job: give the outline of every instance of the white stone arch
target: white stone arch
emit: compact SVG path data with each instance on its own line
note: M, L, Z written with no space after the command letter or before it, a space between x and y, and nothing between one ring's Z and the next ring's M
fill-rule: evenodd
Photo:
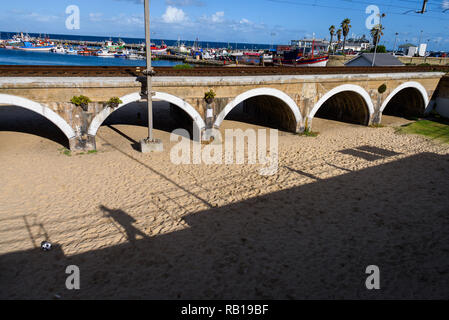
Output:
M193 120L199 130L205 129L205 123L203 119L196 109L191 106L190 104L179 98L175 96L166 93L156 92L152 99L162 100L170 103L175 105L179 107L187 113ZM128 104L134 102L141 100L141 95L137 92L125 96L120 99L124 102L115 109L113 110L110 108L104 108L92 121L89 127L88 134L92 136L96 135L98 130L104 121L114 112Z
M241 94L229 103L226 106L217 117L213 125L218 128L222 123L228 114L238 105L248 99L257 96L270 96L275 97L285 102L290 109L294 115L296 123L302 123L302 117L298 107L294 100L289 96L283 92L279 90L271 88L257 88L245 92Z
M369 112L369 118L371 118L374 113L374 105L372 101L370 96L366 90L359 86L350 84L344 84L346 85L341 85L333 89L328 92L316 103L314 107L309 114L308 117L310 120L313 119L316 114L323 104L336 94L343 92L353 92L357 93L362 97L365 102Z
M424 108L423 112L426 112L425 111L429 105L429 98L426 90L421 84L417 82L412 81L410 82L406 82L400 85L392 91L388 97L384 101L380 110L380 114L382 114L385 109L390 101L392 100L394 96L400 92L402 90L408 88L414 88L418 90L421 94L424 102Z
M55 112L49 108L43 105L28 99L16 96L4 94L0 94L0 104L12 105L24 108L35 112L39 114L49 120L59 128L65 135L69 140L75 137L75 132L71 126L60 116Z

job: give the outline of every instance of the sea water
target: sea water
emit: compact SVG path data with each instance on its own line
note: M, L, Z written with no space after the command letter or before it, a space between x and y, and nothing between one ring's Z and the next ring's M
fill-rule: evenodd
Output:
M0 65L37 65L70 66L146 66L146 60L135 60L123 58L87 56L62 54L47 52L29 52L17 50L0 49ZM173 61L157 60L152 62L153 66L172 66L184 63L181 61Z
M146 60L134 60L122 58L71 55L46 52L27 52L16 50L0 49L0 65L54 65L77 66L146 66ZM196 41L198 46L204 48L258 49L269 49L271 45L257 44ZM116 37L78 36L76 35L63 35L51 34L46 36L54 40L72 40L96 42L102 42L108 40L117 41L120 39ZM154 66L172 66L184 63L179 61L156 60L152 62ZM145 40L141 38L128 38L122 37L121 40L128 44L142 44ZM176 46L179 42L175 40L161 40L155 39L151 41L157 45L159 45L163 42L169 46ZM10 39L17 33L0 31L0 39ZM184 43L187 46L192 46L195 41L187 41L181 40L180 43ZM31 37L45 36L33 33L29 33Z

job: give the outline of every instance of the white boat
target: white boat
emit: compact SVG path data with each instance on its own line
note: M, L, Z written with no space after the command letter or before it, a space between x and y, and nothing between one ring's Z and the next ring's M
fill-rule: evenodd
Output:
M65 52L67 51L63 48L65 47L59 46L56 47L51 49L50 51L54 53L63 54L67 53Z
M118 51L114 54L112 55L116 58L125 58L129 55L129 51L125 49L124 50L120 50Z
M126 57L127 59L136 60L140 60L145 59L145 56L139 54L135 52L133 52L129 53Z
M96 55L99 57L114 57L115 55L115 53L105 49L100 49L102 50L97 51Z
M301 67L326 67L329 60L329 56L322 56L318 57L315 57L302 59L298 59L296 65L296 66Z
M66 50L66 54L73 55L77 55L78 51L77 51L72 48L70 48Z

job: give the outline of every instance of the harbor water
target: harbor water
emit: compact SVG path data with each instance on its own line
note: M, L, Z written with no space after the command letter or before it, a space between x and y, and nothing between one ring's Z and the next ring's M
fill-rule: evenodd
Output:
M53 52L30 52L4 49L0 48L0 65L50 65L73 66L146 66L146 60L135 60L123 58L86 56L52 53ZM133 38L128 38L85 36L63 35L50 34L45 36L51 39L64 43L64 40L96 42L101 42L109 40L116 42L122 40L128 44L142 44L145 39ZM271 45L237 43L211 42L197 41L196 45L203 48L215 48L248 49L268 49ZM194 41L190 41L162 40L154 39L151 41L157 45L164 43L169 46L175 46L182 43L188 47L194 45ZM170 61L154 59L152 64L156 67L161 66L173 66L185 63L181 61ZM0 34L0 39L6 40L11 38L15 33L2 31ZM30 33L30 37L39 37L44 35Z
M85 56L64 54L60 54L49 52L29 52L17 50L0 49L0 65L49 65L72 66L146 66L146 60L135 60L122 58L89 56ZM184 63L181 61L175 61L157 60L157 59L151 63L156 67L161 66L173 66Z

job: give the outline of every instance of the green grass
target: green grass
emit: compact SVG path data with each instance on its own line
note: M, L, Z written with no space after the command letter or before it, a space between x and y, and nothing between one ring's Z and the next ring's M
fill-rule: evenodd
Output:
M398 131L401 133L422 135L434 140L440 141L444 143L449 143L449 123L442 121L421 120L405 126L400 127Z
M69 150L66 148L62 148L57 150L61 152L61 154L63 154L70 157L72 155L70 150Z
M96 150L89 150L91 151L83 152L75 152L73 155L78 156L93 154L97 154L99 152ZM72 153L69 149L65 148L61 148L57 150L62 154L71 157L72 155Z
M192 69L193 67L191 65L187 64L178 64L180 65L176 65L172 68L175 69L181 69L179 70L186 69Z
M372 124L368 127L375 128L384 128L385 126L381 124L377 123L378 124Z
M307 127L304 131L305 132L298 133L299 136L312 137L316 137L320 134L317 132L310 131Z

